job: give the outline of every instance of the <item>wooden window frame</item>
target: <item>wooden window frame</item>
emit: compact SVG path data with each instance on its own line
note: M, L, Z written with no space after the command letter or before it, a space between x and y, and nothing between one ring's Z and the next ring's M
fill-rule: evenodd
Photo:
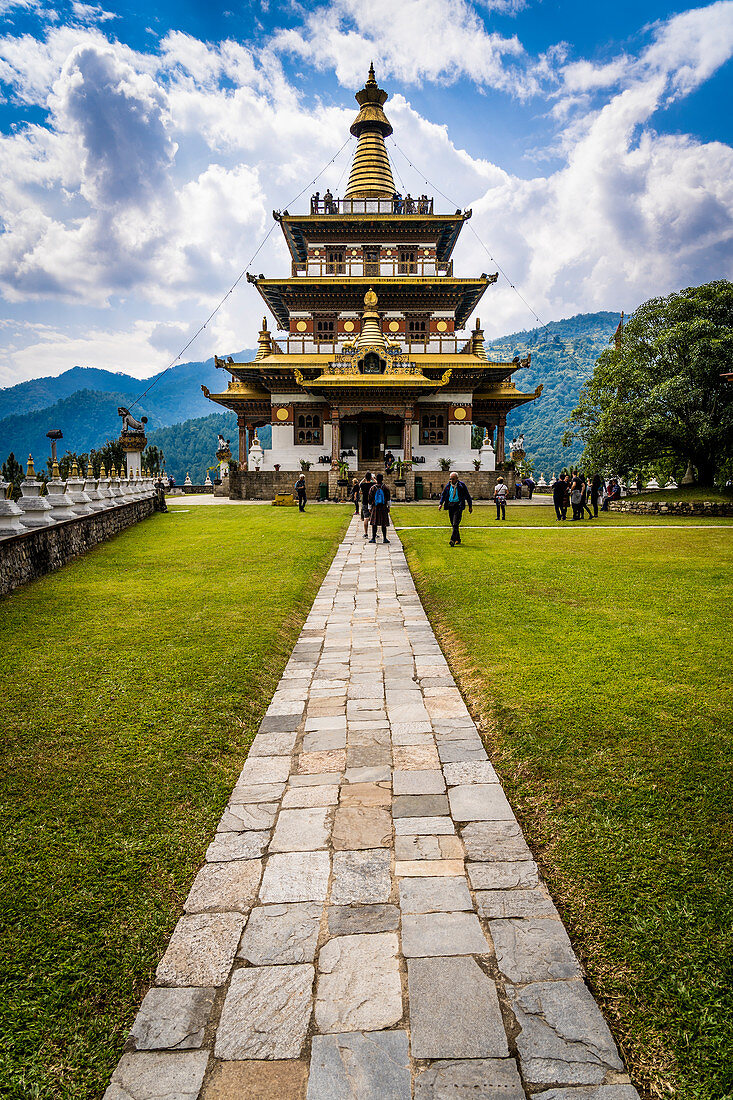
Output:
M296 406L293 411L293 437L295 446L323 446L324 423L323 412L319 409L312 406Z
M420 409L419 446L447 446L449 438L449 415L447 406L438 405Z

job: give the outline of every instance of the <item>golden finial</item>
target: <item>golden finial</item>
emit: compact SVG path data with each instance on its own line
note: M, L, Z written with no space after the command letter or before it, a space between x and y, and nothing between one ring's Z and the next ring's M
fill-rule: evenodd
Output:
M355 96L361 110L349 130L358 140L344 198L363 197L375 197L392 198L395 190L393 177L384 139L392 133L392 127L382 109L389 95L377 85L372 64L364 87Z
M112 464L110 471L110 477L112 478L116 478L117 474L116 473L116 469L114 464Z
M87 479L91 480L94 476L92 463L89 460L87 467Z
M102 463L100 467L100 479L102 479L106 478L106 472L104 463Z
M78 478L79 472L76 460L75 458L72 463L72 467L71 474L72 478Z
M372 82L375 83L376 81L375 73L374 69L373 60L370 64L368 78L368 82Z
M58 462L55 458L52 465L52 480L60 480L60 472Z
M262 322L262 327L259 333L258 345L258 349L256 354L255 361L261 360L270 354L272 350L271 338L270 333L267 327L267 320L264 316Z
M369 309L374 309L378 302L378 297L372 287L366 293L364 299L365 306Z
M35 472L33 459L31 454L29 454L26 475L27 478L35 478Z

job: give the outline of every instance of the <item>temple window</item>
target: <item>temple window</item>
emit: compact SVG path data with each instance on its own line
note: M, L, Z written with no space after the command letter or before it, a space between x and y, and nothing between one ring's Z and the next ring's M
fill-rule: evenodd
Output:
M344 253L343 249L329 249L327 252L327 257L326 270L327 274L344 274L345 270Z
M320 414L308 412L298 412L295 417L294 426L294 440L296 445L323 444L323 423Z
M428 339L428 320L424 317L408 317L406 321L406 328L408 340L424 342Z
M417 269L416 258L416 251L413 249L400 249L398 256L398 274L415 274Z
M420 442L424 445L445 445L447 442L447 418L445 412L422 412L420 420Z
M316 315L314 318L314 332L316 342L334 342L336 338L337 323L335 315Z
M363 252L364 268L364 272L365 276L378 276L380 272L379 268L380 264L380 249L377 247L365 247Z

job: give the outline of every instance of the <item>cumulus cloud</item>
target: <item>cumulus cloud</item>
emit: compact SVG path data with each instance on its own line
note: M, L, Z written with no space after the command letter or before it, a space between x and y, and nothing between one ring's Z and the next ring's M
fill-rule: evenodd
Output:
M425 80L452 82L465 75L480 85L516 92L534 90L534 83L525 70L507 63L524 57L524 49L516 36L507 37L488 31L482 19L471 5L463 0L375 0L366 5L357 0L332 0L308 13L301 28L281 30L275 37L274 48L302 58L321 68L333 69L342 85L351 87L355 72L366 72L371 59L378 65L380 78L391 76L408 83L418 83ZM490 1L488 7L502 8L507 5Z
M168 34L153 52L139 53L105 36L98 26L54 27L42 38L0 37L0 78L19 102L44 107L48 118L0 136L0 290L9 304L62 302L109 311L110 324L14 332L12 346L0 335L15 378L57 371L82 361L147 375L164 367L234 281L272 223L270 210L288 205L347 139L353 102L333 106L304 96L283 65L293 54L317 68L334 66L348 88L373 56L382 81L387 73L409 85L469 77L479 85L516 90L511 66L520 73L523 92L539 81L554 102L558 169L526 180L456 145L449 129L423 116L418 95L393 94L387 108L402 150L455 205L475 210L455 257L458 274L494 270L472 227L530 302L546 319L597 308L631 308L649 295L732 273L730 228L733 211L733 151L727 146L659 132L651 125L656 112L705 81L733 50L731 0L681 14L650 29L646 48L598 63L569 58L569 48L560 43L541 58L528 59L517 39L495 37L465 0L425 0L418 8L377 0L364 11L352 0L334 0L305 14L300 31L280 32L261 49L230 41L211 44L178 32ZM197 358L251 344L263 308L258 294L242 282L189 353ZM489 334L498 334L534 323L510 287L491 287L479 311ZM256 263L255 271L287 273L289 258L277 228ZM394 166L413 195L428 188L390 143ZM318 181L337 192L348 166L351 145Z

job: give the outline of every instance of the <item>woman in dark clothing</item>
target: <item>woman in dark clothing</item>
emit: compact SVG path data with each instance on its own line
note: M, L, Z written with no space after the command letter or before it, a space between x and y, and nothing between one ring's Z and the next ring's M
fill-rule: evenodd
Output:
M355 515L359 515L360 505L360 498L361 496L359 486L359 482L357 478L354 478L350 492L350 500L354 503Z
M369 492L370 522L372 529L372 537L369 541L375 544L377 528L381 527L384 543L388 543L386 532L389 521L390 491L388 486L384 484L383 474L381 472L376 474L376 481Z
M592 477L590 495L594 514L594 518L598 518L599 504L599 500L601 496L603 484L601 476L597 474Z
M581 483L582 487L581 501L580 518L585 519L585 511L587 511L589 518L594 518L593 514L588 504L588 494L587 483L585 479L582 479Z

